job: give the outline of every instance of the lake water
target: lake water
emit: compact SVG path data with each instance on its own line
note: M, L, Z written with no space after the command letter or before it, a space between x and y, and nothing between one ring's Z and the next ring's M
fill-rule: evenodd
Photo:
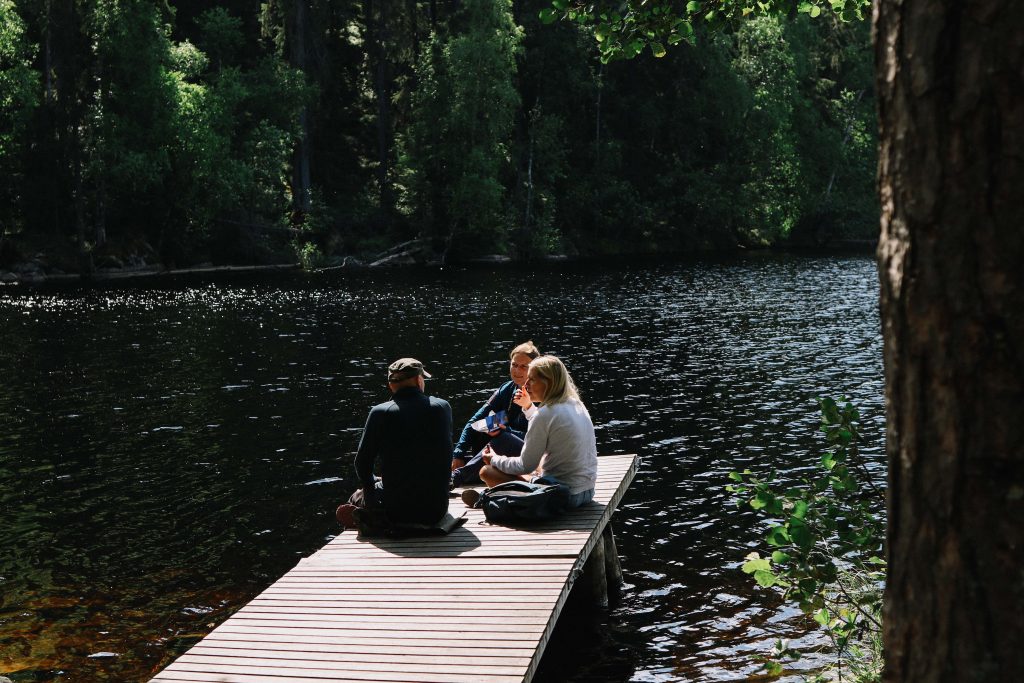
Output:
M0 672L17 681L144 681L337 532L332 510L354 485L352 461L367 409L386 398L385 366L397 356L418 356L435 376L427 390L450 401L459 423L507 377L507 350L527 338L565 360L592 411L600 453L640 453L644 464L613 520L626 583L616 606L604 615L565 615L535 681L744 681L759 670L752 658L785 636L808 654L795 668L820 665L822 640L805 618L738 570L747 552L762 548L763 521L748 508L737 508L725 489L730 470L778 471L787 479L808 472L822 452L815 396L848 396L862 409L863 452L884 484L883 384L876 270L870 256L757 253L668 264L564 265L535 268L412 270L210 283L163 283L143 287L0 294Z

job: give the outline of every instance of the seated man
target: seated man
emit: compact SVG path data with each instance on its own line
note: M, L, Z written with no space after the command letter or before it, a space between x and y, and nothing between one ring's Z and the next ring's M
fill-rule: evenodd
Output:
M362 488L354 493L349 503L338 508L337 515L339 522L347 528L356 526L354 514L357 507L381 506L391 524L435 524L447 514L450 466L452 447L452 417L450 405L442 399L425 395L424 378L430 377L419 360L404 357L389 365L388 386L393 395L391 400L373 407L369 414L355 459L355 469ZM374 477L374 465L379 461L380 477Z

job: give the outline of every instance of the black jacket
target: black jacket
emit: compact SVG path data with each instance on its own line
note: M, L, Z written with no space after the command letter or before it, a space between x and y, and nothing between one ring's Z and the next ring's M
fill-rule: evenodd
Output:
M373 407L369 414L355 459L356 473L365 492L372 491L374 486L374 465L379 460L385 510L392 522L434 524L447 512L452 445L452 415L450 405L442 399L427 396L416 387L403 387L394 394L392 400Z

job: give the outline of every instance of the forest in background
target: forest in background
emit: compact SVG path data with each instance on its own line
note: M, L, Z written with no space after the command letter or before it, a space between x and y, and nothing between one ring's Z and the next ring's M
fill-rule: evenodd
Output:
M32 260L33 267L55 272L165 265L278 263L299 260L308 268L370 258L410 241L409 258L443 262L500 254L523 260L561 254L587 256L676 252L876 238L878 229L875 189L876 140L872 57L867 22L842 23L832 16L756 17L730 31L702 32L663 55L601 64L592 35L570 23L544 24L539 17L550 0L362 0L270 0L260 5L234 0L212 4L195 0L0 0L0 268Z

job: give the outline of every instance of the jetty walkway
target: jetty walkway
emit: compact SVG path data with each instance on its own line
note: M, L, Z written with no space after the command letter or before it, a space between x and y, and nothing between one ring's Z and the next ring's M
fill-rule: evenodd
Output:
M636 474L639 459L634 455L600 456L595 500L554 521L517 529L487 524L479 510L469 510L467 523L447 536L399 539L361 538L350 529L299 564L157 675L152 682L295 683L357 682L392 683L515 683L531 681L571 587L577 582L599 599L606 599L608 575L619 573L609 519ZM460 499L452 499L450 510L455 517L467 512Z

